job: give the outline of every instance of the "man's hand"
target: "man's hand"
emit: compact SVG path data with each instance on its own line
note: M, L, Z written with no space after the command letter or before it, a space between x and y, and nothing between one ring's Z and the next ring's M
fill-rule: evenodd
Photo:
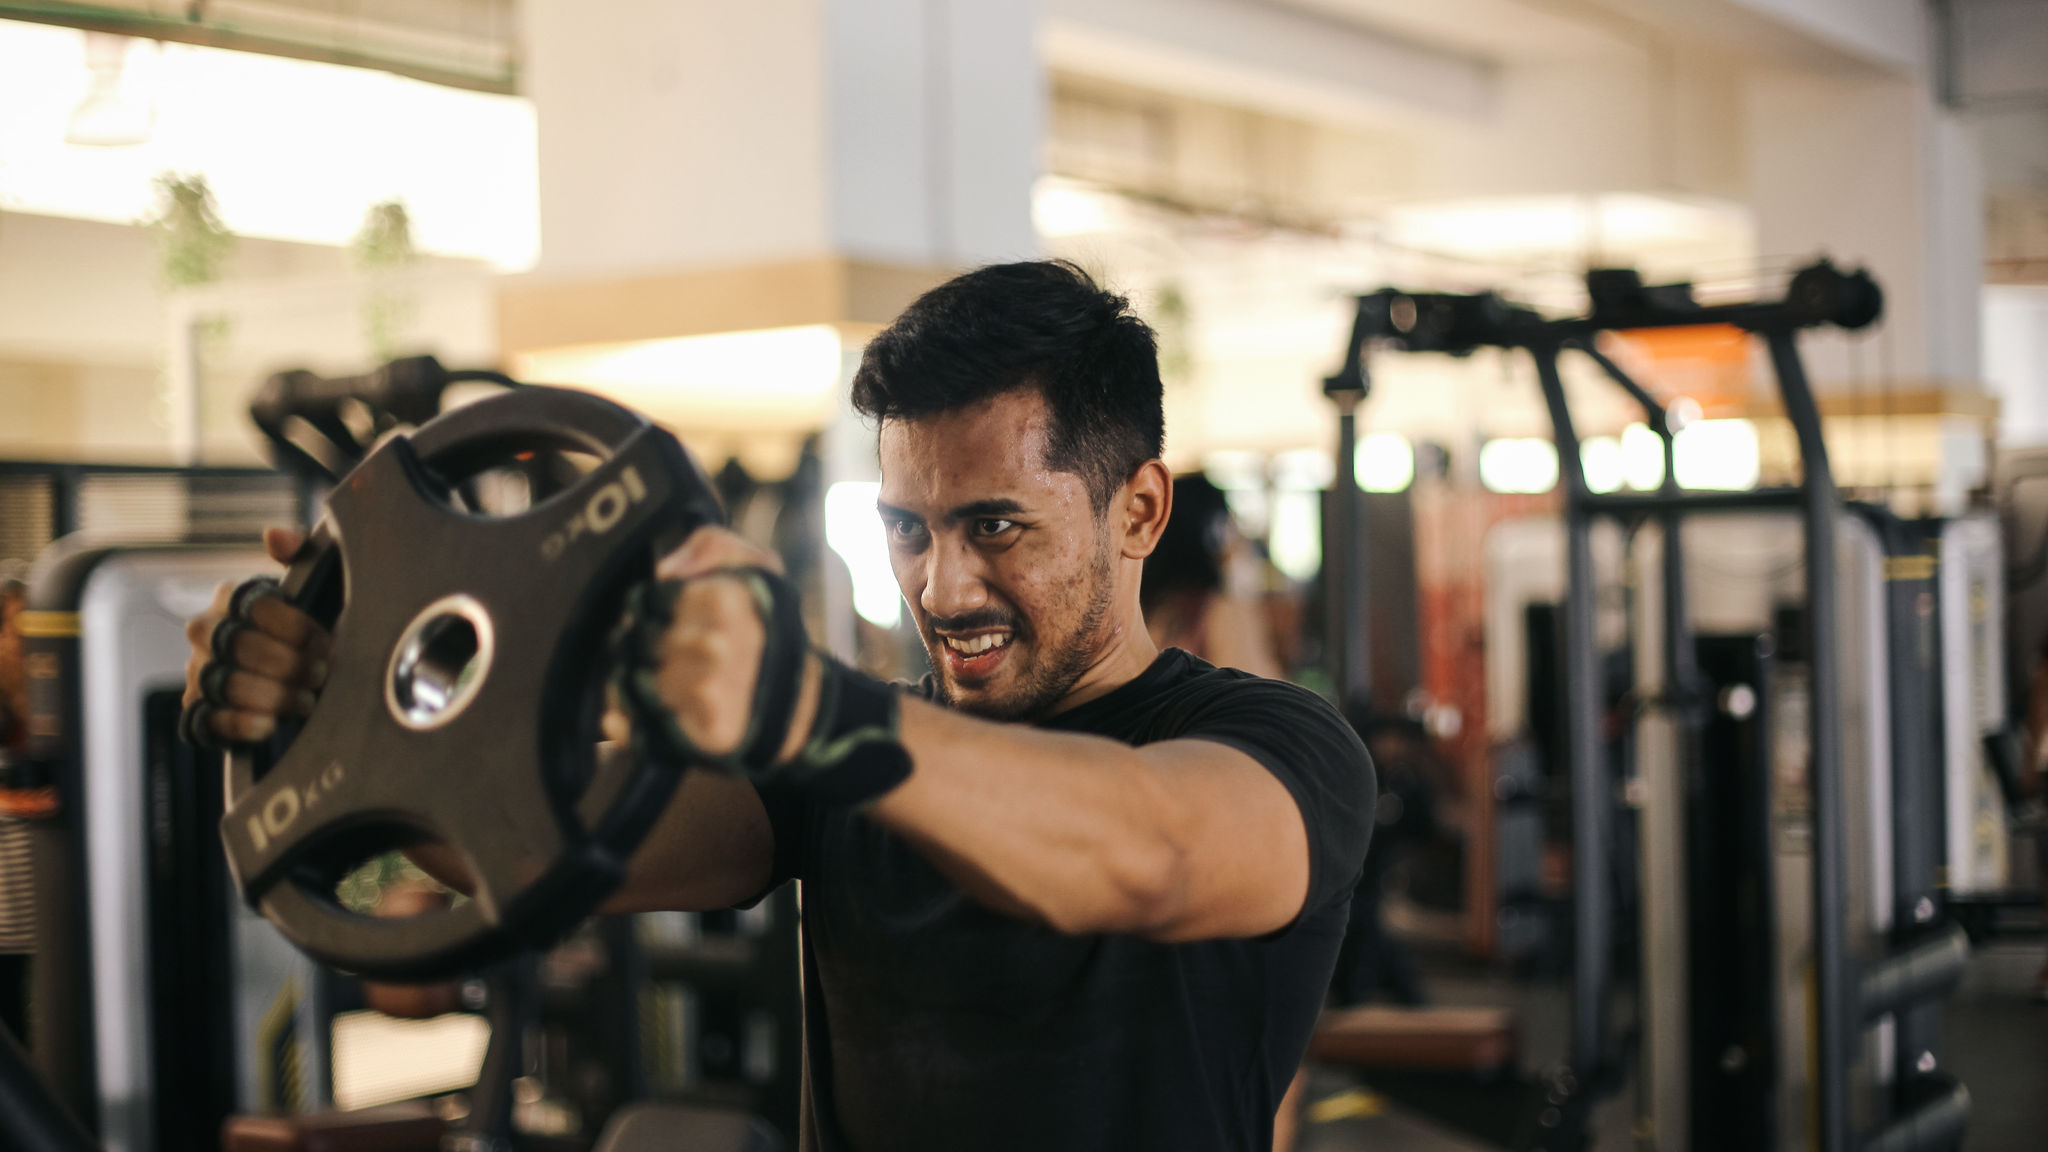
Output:
M659 695L691 742L717 756L736 749L746 735L767 636L761 616L748 586L737 580L716 578L721 569L760 568L779 574L784 570L779 557L718 526L699 529L657 565L656 577L685 581L674 606L673 621L662 637L656 676ZM781 755L793 755L809 730L815 706L818 671L811 656L805 671L805 682Z
M280 717L303 717L310 712L316 694L325 681L331 641L327 632L303 612L275 596L262 596L252 605L228 655L232 666L222 686L225 706L215 708L206 718L213 735L225 742L258 742L275 733ZM192 647L183 702L189 707L202 697L201 675L215 657L211 638L227 615L235 584L222 584L208 610L188 621L186 632ZM263 535L265 551L279 564L288 564L302 543L302 536L288 529L270 528Z

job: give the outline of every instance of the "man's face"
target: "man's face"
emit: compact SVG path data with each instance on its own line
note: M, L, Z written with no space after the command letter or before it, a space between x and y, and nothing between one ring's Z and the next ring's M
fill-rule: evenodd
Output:
M896 577L920 631L944 698L961 710L1000 720L1040 717L1060 700L1094 661L1108 638L1117 553L1080 476L1045 466L1050 414L1036 389L1019 389L963 409L919 419L885 421L880 438L882 481L879 508Z

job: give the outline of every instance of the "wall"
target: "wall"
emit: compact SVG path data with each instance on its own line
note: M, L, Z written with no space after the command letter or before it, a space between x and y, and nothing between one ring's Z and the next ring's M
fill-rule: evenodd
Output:
M0 454L41 458L169 461L173 455L172 385L167 372L171 313L185 306L161 290L156 239L146 228L0 212ZM271 370L302 365L338 372L364 370L371 356L357 309L362 289L344 249L242 238L230 256L227 279L204 290L233 318L221 363L202 402L217 414L216 451L237 463L257 459L239 413L244 396ZM479 262L430 258L420 261L410 347L439 351L469 365L492 360L496 341L488 270Z
M596 20L585 5L564 0L526 0L519 6L525 52L522 91L535 102L539 138L543 252L536 272L545 275L663 269L682 263L738 262L823 252L827 245L824 48L815 5L807 0L754 0L748 3L617 0Z
M1984 289L1983 320L1984 376L1989 390L1999 398L2001 406L2000 443L2009 447L2048 445L2048 286L1995 286Z
M1867 265L1887 292L1884 357L1894 378L1942 383L1973 383L1978 377L1976 298L1982 279L1982 194L1975 156L1960 123L1934 108L1930 94L1916 78L1766 69L1753 74L1745 87L1750 202L1759 222L1759 250L1765 261L1796 261L1824 251L1841 263ZM1859 376L1848 354L1836 346L1817 349L1808 368L1822 384Z
M0 438L0 457L11 459L90 459L97 462L161 462L169 459L167 411L155 369L107 365L88 365L0 359Z
M1928 49L1928 16L1921 0L1727 0L1728 5L1757 13L1875 65L1902 70L1922 70Z

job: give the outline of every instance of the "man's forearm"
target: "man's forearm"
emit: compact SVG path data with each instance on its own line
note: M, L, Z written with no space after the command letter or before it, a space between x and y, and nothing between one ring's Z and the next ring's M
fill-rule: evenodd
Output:
M925 850L930 860L966 891L995 909L1036 919L1065 932L1127 933L1168 940L1254 935L1282 927L1298 912L1307 887L1307 837L1293 799L1271 774L1236 750L1204 741L1180 741L1134 748L1106 738L977 720L918 700L905 700L900 731L915 767L907 781L875 803L869 814Z
M870 815L922 847L937 866L966 891L999 910L1025 915L1067 932L1154 930L1170 918L1180 866L1173 830L1177 800L1136 750L1106 739L981 721L917 700L903 701L901 735L915 767L907 781L875 803Z

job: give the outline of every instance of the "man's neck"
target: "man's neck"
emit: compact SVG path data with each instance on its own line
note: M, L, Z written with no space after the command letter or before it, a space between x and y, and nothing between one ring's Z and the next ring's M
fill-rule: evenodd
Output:
M1095 659L1060 700L1045 712L1046 717L1056 716L1104 695L1136 679L1156 660L1159 650L1146 628L1135 598L1131 596L1131 603L1108 622L1109 637Z

